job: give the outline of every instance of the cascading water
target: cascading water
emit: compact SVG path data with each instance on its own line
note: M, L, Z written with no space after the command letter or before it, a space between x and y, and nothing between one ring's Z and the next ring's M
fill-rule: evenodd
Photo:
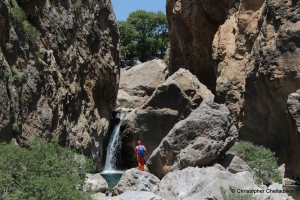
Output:
M106 159L104 168L101 174L124 173L122 171L118 171L117 168L116 164L117 162L117 154L118 148L117 150L119 139L119 133L122 122L126 115L126 113L120 113L120 119L119 123L115 126L109 140L109 143L107 149Z

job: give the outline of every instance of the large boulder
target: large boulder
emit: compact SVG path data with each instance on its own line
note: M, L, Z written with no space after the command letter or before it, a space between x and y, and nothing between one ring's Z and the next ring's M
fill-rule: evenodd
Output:
M299 158L300 146L300 139L299 141L300 135L300 90L295 91L297 92L291 94L288 96L287 105L287 109L289 114L290 126L291 127L290 131L291 135L290 134L291 146L290 148L291 152L292 160L291 165L292 169L296 174L300 174L300 162Z
M86 176L85 185L83 186L83 190L86 191L92 191L96 192L105 193L109 190L108 183L106 181L99 173L95 174L91 174L87 173Z
M124 120L121 128L122 144L122 156L123 162L126 167L133 167L136 163L136 158L134 148L137 140L142 140L142 143L146 146L147 150L145 154L145 160L149 157L154 149L158 146L160 142L177 122L187 117L193 109L199 105L203 99L209 99L213 100L214 97L210 91L202 84L187 70L180 70L169 78L162 84L157 87L150 98L149 98L145 104L132 111Z
M9 141L14 136L20 145L28 145L32 141L38 139L50 140L54 137L59 137L62 145L71 147L93 159L98 171L103 165L103 154L108 133L111 114L116 105L119 77L119 35L115 15L110 1L103 0L95 1L82 1L79 7L75 1L47 1L31 0L29 1L14 1L13 5L6 1L0 1L0 64L1 68L0 91L0 141ZM24 12L28 29L23 28L24 23L17 23L12 12L12 5ZM19 131L12 128L12 124L19 127Z
M260 189L254 182L252 174L248 172L242 172L235 174L230 173L225 171L221 171L213 167L201 168L197 168L189 167L182 170L178 170L168 173L161 181L159 187L159 195L168 199L169 200L173 200L186 199L190 200L209 199L215 199L222 200L223 198L222 192L221 188L229 192L231 188L242 189Z
M204 100L199 107L192 112L186 119L177 123L154 151L146 163L149 169L149 171L158 177L161 178L171 170L184 168L190 166L206 166L211 164L223 156L233 145L238 135L237 130L230 116L229 110L223 105L215 103L209 100Z
M113 196L122 194L123 193L127 191L146 191L154 193L158 193L158 186L160 182L158 178L151 174L147 172L138 170L139 169L132 168L132 169L125 171L117 185L113 188L113 193L112 191Z
M236 173L245 171L249 171L249 172L253 173L253 171L245 161L244 161L239 157L233 154L229 153L227 153L219 162L220 165L224 167L225 170L235 174Z
M166 77L165 72L167 69L167 67L162 60L156 59L137 65L126 70L121 70L119 92L118 90L117 106L123 108L135 108L143 104L151 95L157 86L164 82Z
M158 195L169 200L185 200L214 199L223 200L225 196L231 196L232 199L238 199L242 197L242 195L249 195L251 199L270 200L293 200L293 198L287 195L280 184L274 184L268 187L261 188L256 185L254 181L253 176L250 172L241 172L234 174L211 167L203 168L197 168L189 167L183 170L178 170L168 173L160 182Z

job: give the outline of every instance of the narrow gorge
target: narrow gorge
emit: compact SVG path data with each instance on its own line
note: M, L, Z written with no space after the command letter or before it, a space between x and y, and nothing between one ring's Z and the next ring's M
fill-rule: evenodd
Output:
M166 0L166 18L168 23L169 45L165 58L157 59L158 50L144 63L134 60L124 60L124 52L128 54L122 47L121 26L115 15L111 0L0 0L0 141L31 150L35 141L59 141L60 146L70 148L92 160L95 171L87 172L85 182L75 188L83 192L91 191L93 200L149 199L166 200L201 199L230 199L236 189L264 191L284 191L279 193L249 193L248 199L293 199L283 185L299 185L300 177L300 1L294 0ZM246 150L242 155L237 143L254 152L251 145L261 145L257 158L267 157L265 162L273 162L274 166L266 170L246 162ZM147 149L145 155L145 171L137 170L137 155L135 148L139 139ZM118 182L106 184L110 173L118 173ZM13 186L2 187L0 193L4 199ZM80 161L79 168L88 162ZM75 156L74 160L81 160Z

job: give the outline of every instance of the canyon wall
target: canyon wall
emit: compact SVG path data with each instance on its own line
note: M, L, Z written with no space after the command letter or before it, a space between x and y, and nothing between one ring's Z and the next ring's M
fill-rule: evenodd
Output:
M111 113L115 106L119 81L119 35L114 14L110 0L85 0L79 1L47 0L43 1L35 0L5 0L0 2L0 77L0 141L9 141L14 137L20 145L30 145L31 141L41 138L48 140L56 136L60 138L62 145L72 147L93 159L98 169L102 168L104 147L103 141L107 138Z
M167 0L167 14L170 27L170 64L169 71L173 74L179 67L187 68L193 73L209 88L216 94L216 102L225 104L230 110L233 118L239 130L239 138L263 145L276 151L280 158L279 162L294 163L291 149L299 149L294 147L300 145L299 141L291 142L295 131L287 111L287 103L288 95L300 88L300 69L299 65L300 59L300 14L300 2L295 0L219 0Z

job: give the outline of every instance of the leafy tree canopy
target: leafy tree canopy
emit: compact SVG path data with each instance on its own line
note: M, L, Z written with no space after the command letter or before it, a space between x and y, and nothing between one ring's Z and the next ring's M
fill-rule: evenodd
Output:
M30 149L21 148L15 145L11 144L0 143L0 195L5 199L64 199L68 200L79 199L85 199L89 194L76 190L76 186L83 184L86 172L94 172L95 170L91 160L79 155L70 149L59 146L57 140L55 140L49 143L45 143L41 141L36 142Z
M153 57L158 57L163 58L169 41L168 36L168 28L166 16L163 12L159 11L157 13L153 12L148 12L144 10L137 10L137 11L130 13L126 21L118 21L118 25L120 34L121 44L121 52L125 59L130 59L136 57L143 62Z

